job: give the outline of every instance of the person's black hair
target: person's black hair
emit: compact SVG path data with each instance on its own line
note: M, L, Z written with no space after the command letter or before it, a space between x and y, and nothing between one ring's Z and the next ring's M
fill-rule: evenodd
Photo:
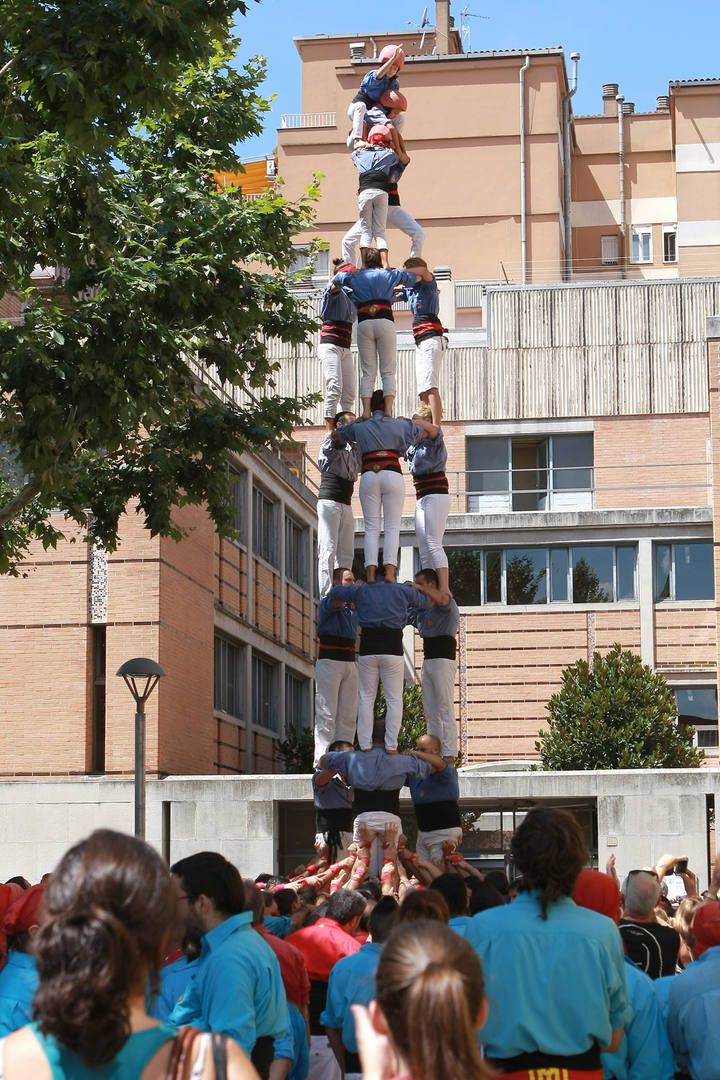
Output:
M245 894L245 909L252 912L253 918L253 925L262 924L264 917L264 900L263 893L253 881L246 879L243 882Z
M351 746L352 748L352 743L347 740L336 740L328 746L328 752L342 752L341 748L345 746Z
M374 390L371 396L370 407L371 412L378 410L384 410L384 393L382 389L379 388Z
M396 900L391 896L383 896L375 905L369 917L369 930L374 944L384 943L398 921L399 913L399 906Z
M307 927L312 925L320 919L327 915L328 904L323 903L308 912L306 917L303 923L303 927Z
M263 884L266 886L271 887L276 885L285 884L285 879L275 875L267 873L263 873L256 876L255 881L256 884Z
M471 916L494 907L503 906L504 902L503 897L497 889L485 882L481 882L475 879L475 883L471 886L469 902L469 911Z
M353 415L347 410L342 410L335 414L333 418L333 423L334 427L337 427L338 423L342 420L347 416Z
M416 578L420 576L424 579L424 583L437 588L439 587L439 578L437 572L432 568L423 568L416 574Z
M463 878L456 874L450 873L443 873L431 881L429 887L440 893L446 901L450 918L466 915L468 911L467 896L467 890Z
M241 913L245 907L245 895L242 879L237 868L219 853L213 852L200 852L178 861L171 867L171 871L182 883L190 903L195 902L201 894L211 899L218 912L229 917Z
M317 889L313 886L308 884L298 888L297 895L301 903L310 905L314 905L317 899Z
M378 902L382 897L382 891L380 883L377 878L366 878L356 891L367 898Z
M294 890L290 889L281 889L273 894L277 909L280 916L290 916L296 904L297 896Z
M382 268L382 259L379 251L370 248L365 254L364 259L364 268Z
M341 888L331 896L327 906L327 917L332 919L344 926L354 918L363 915L366 901L364 897L352 890Z
M10 885L15 884L25 891L30 888L30 882L24 877L19 875L10 878L4 883Z
M571 894L577 877L587 860L588 854L584 833L577 819L568 811L552 808L537 807L531 810L512 837L511 852L515 867L521 872L523 879L522 891L539 890L541 917L546 919L548 904Z
M498 869L487 872L484 876L484 884L490 886L495 889L504 897L508 895L510 890L510 884L505 871Z

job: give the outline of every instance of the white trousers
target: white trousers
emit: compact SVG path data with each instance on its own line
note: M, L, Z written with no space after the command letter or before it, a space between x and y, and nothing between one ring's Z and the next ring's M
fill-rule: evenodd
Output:
M311 1035L310 1044L308 1080L342 1080L342 1074L333 1050L326 1035Z
M388 193L379 189L368 188L360 191L358 195L358 211L361 227L360 247L365 249L373 247L373 240L378 250L387 249L388 245L386 240L388 205Z
M397 840L402 828L401 820L397 815L383 811L369 811L359 814L354 821L353 841L358 844L361 838L360 833L361 827L366 835L371 838L369 872L371 876L379 877L382 869L383 859L382 839L387 827L391 827Z
M426 832L418 831L416 846L416 852L422 858L435 864L443 863L443 843L451 841L459 848L462 841L462 828L458 827L434 830Z
M314 749L316 766L332 741L339 740L354 743L358 703L359 672L357 662L326 659L320 658L315 663L315 704Z
M396 394L397 355L397 344L395 324L393 320L382 318L371 318L358 323L357 330L357 341L360 364L360 398L370 398L374 390L379 366L382 386L384 396Z
M457 668L457 661L443 658L427 659L423 661L421 672L421 682L424 711L428 734L435 736L441 741L442 747L441 753L443 757L455 757L457 753L457 727L455 717L454 701L455 679Z
M365 120L367 109L363 101L351 102L348 108L347 114L352 123L352 129L350 137L348 139L348 146L352 147L354 140L363 138L364 132Z
M333 418L339 411L354 412L356 395L355 367L351 350L331 343L319 343L318 356L321 361L325 385L324 408L324 418Z
M450 494L428 494L416 501L415 521L421 569L435 569L449 567L448 559L443 546L444 533L450 508Z
M387 228L396 228L408 235L411 241L409 257L421 257L424 239L424 228L401 206L389 205L387 213ZM362 229L359 219L342 238L342 258L347 263L357 263L357 245L360 240Z
M387 706L385 725L385 749L396 750L402 720L404 677L404 656L373 654L359 657L358 741L361 749L370 749L372 745L372 735L374 716L374 707L378 686L382 682Z
M382 515L384 529L383 560L385 564L398 565L398 553L401 519L405 490L403 477L401 473L387 469L376 472L369 471L362 474L359 485L359 495L364 518L365 531L364 546L365 565L378 566L380 523Z
M416 347L416 388L418 395L426 392L433 388L438 389L440 384L440 367L445 344L444 336L434 336L419 343Z
M325 596L331 588L333 571L336 566L351 568L354 556L354 518L351 506L329 499L319 499L317 503L318 527L318 577L320 597Z

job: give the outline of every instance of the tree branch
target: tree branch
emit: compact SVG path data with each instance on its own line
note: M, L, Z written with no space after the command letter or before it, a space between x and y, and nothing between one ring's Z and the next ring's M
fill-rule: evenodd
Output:
M11 520L25 508L39 493L42 489L42 480L38 477L34 477L20 490L16 496L3 506L0 506L0 527Z

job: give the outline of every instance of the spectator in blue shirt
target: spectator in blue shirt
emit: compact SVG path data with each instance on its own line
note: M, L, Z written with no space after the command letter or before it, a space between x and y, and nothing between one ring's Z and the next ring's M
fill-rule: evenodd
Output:
M676 1060L689 1071L692 1080L716 1080L720 1075L720 1024L718 1018L720 1007L720 902L710 899L696 910L692 926L695 939L694 951L696 958L682 973L673 977L670 986L668 1004L668 1032Z
M38 986L37 966L31 947L40 922L39 910L44 890L43 885L36 885L23 892L9 907L2 920L2 929L7 936L8 948L7 960L0 974L0 1037L6 1036L28 1024L32 1018L32 1002Z
M201 952L197 968L184 995L171 1013L170 1022L179 1026L188 1025L233 1036L250 1057L261 1076L267 1079L275 1053L274 1041L291 1040L288 1010L278 962L272 950L252 928L253 911L245 911L245 894L242 880L237 869L218 853L202 852L179 861L170 868L177 883L179 904L189 931L201 934Z
M359 952L339 960L331 970L328 986L326 1004L319 1020L325 1027L331 1045L346 1080L362 1072L359 1059L354 1020L351 1009L353 1005L367 1006L375 996L375 975L382 947L398 919L398 905L394 897L386 896L376 903L370 915L369 924L371 941L362 946Z

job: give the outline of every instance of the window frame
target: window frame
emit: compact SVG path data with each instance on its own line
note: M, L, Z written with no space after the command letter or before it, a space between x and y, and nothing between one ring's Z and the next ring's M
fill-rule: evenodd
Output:
M620 238L619 234L607 234L600 237L601 245L601 266L616 266L620 264ZM610 258L606 256L606 247L611 241L614 248L614 256Z
M477 500L477 508L468 512L546 513L557 511L557 503L572 502L574 497L577 504L583 504L589 495L590 506L578 505L573 509L593 509L595 502L595 448L594 429L579 431L529 432L506 435L466 435L465 442L467 500ZM557 441L569 437L583 436L591 440L590 465L556 466ZM475 469L469 467L471 454L470 445L478 446L485 439L491 439L495 442L505 441L505 469ZM513 466L513 453L524 443L538 447L541 443L546 443L545 464L532 469ZM555 487L556 473L569 471L567 469L589 473L589 486ZM505 478L506 484L485 490L472 489L472 477L482 473ZM545 473L545 487L533 488L526 484L516 488L513 476L521 473ZM537 495L538 503L544 500L545 508L532 510L515 506L516 498L533 494ZM483 509L483 500L489 503L493 499L502 501L506 499L508 504L505 510ZM561 510L572 510L573 506L561 505Z
M677 237L677 223L673 224L662 224L662 260L664 265L673 265L677 264L679 260L678 256ZM674 236L674 258L666 258L666 236Z
M288 581L305 593L309 592L308 582L309 578L307 550L308 546L308 526L300 522L291 514L286 511L284 517L285 539L285 576ZM293 530L296 530L293 538Z
M303 731L310 730L312 726L311 715L310 688L310 679L293 669L286 667L285 672L285 695L284 716L285 734L286 738L291 730L300 735ZM294 705L297 701L295 693L299 690L302 700L302 715L299 722L290 715L291 698ZM296 683L295 690L291 685Z
M253 649L252 655L251 668L252 726L269 735L279 737L281 733L278 713L279 697L279 685L280 663ZM263 690L263 699L265 699L264 691L267 684L272 691L267 695L266 710L272 721L267 725L258 718L264 714L262 709L257 708L259 691ZM261 668L263 675L262 687L257 682L257 672ZM269 674L271 678L271 682L266 683L264 677Z
M233 526L239 535L230 542L246 547L247 505L247 470L239 466L228 464L228 482L230 489L233 508Z
M718 685L711 680L707 682L669 684L670 688L674 693L678 726L680 722L680 715L677 696L680 691L713 690L715 695L715 724L694 723L684 722L682 726L692 726L694 730L693 744L699 748L707 750L716 750L720 745L720 721L718 715ZM715 733L715 741L709 742L701 742L698 736L707 732ZM697 720L703 720L699 716ZM689 716L692 714L683 714Z
M278 537L278 520L280 509L280 503L271 497L261 485L253 481L252 550L254 556L260 558L276 571L280 569L280 563ZM264 513L266 507L270 507L272 517L271 528L268 530L265 520ZM266 533L269 533L270 544L266 545ZM260 500L261 506L257 508Z
M631 225L630 260L631 264L636 265L650 265L654 262L653 253L653 225ZM643 245L642 238L646 236L649 238L649 258L644 258L640 257L636 259L634 256L634 242L637 237L638 243L639 254L642 255L642 249Z
M653 541L653 601L655 605L671 603L688 604L706 604L715 600L713 545L712 539L702 540L660 540ZM703 545L710 549L710 569L712 577L712 584L711 595L696 598L677 597L676 548L680 546L697 546ZM670 549L670 564L668 576L669 586L669 596L660 598L657 594L657 552L659 547L666 547Z
M241 642L232 640L228 637L216 632L214 636L213 679L213 710L236 722L244 722L245 717L244 682L244 646ZM222 685L228 686L226 676L231 658L231 651L236 654L234 659L236 684L235 698L230 708L225 707L227 703L227 694ZM236 704L238 711L233 711Z

